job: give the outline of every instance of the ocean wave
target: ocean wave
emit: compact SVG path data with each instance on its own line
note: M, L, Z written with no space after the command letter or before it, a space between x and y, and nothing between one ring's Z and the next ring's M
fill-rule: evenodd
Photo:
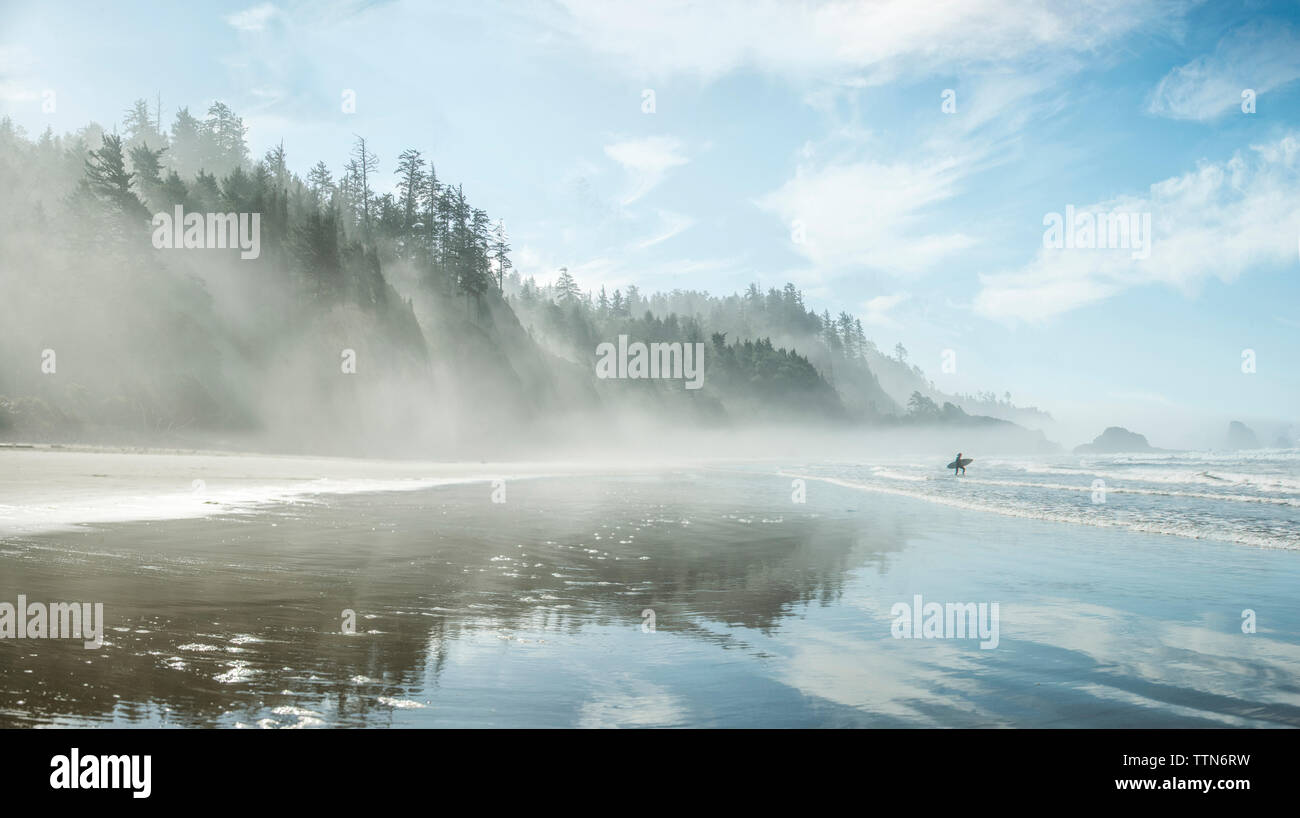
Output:
M1300 494L1300 478L1274 474L1219 470L1207 468L1171 470L1158 468L1148 464L1136 464L1128 468L1114 468L1118 464L1110 463L1094 466L1083 464L1077 467L1064 466L1055 464L1001 462L991 463L1030 474L1068 476L1090 476L1117 481L1132 481L1168 485L1193 485L1223 487L1229 485L1274 494Z
M1179 497L1183 498L1300 507L1300 498L1280 497L1156 489L1125 486L1108 485L1104 486L1106 492L1112 494L1131 494L1164 497ZM1094 491L1092 485L1075 485L1029 481L1001 480L962 477L962 484L1031 488L1055 491L1069 491L1081 493L1090 493Z
M781 476L822 482L854 490L913 498L951 507L1041 521L1109 528L1121 528L1137 532L1175 536L1193 539L1209 539L1255 547L1288 550L1300 550L1300 539L1291 528L1269 532L1248 530L1228 520L1212 522L1180 520L1170 515L1161 514L1159 519L1147 519L1138 517L1100 516L1073 509L1047 509L1027 503L983 497L973 498L858 481L825 475L780 471Z

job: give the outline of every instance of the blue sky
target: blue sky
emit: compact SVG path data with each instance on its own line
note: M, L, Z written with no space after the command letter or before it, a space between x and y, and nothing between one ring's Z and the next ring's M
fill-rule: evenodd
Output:
M418 147L477 205L506 220L520 271L548 281L565 265L586 288L703 289L719 293L795 281L815 308L857 313L882 349L901 341L940 387L955 391L993 390L1048 409L1088 438L1114 422L1146 433L1156 445L1191 445L1229 419L1300 423L1300 8L1291 3L1085 2L843 2L555 0L551 2L118 4L112 7L0 2L0 109L32 132L120 122L130 100L161 94L166 120L180 103L197 113L219 98L245 117L254 154L283 139L292 167L301 173L321 158L338 172L357 133L371 140L387 176L402 148ZM1123 250L1044 248L1044 216L1067 207L1152 214L1153 242L1148 259ZM1241 372L1243 349L1256 351L1257 372ZM939 370L944 349L956 352L957 372ZM343 89L356 91L356 113L341 111ZM1255 113L1242 112L1242 90L1255 90ZM945 88L955 91L956 113L941 110ZM56 111L40 110L44 90L56 92ZM654 91L654 113L642 111L647 89Z

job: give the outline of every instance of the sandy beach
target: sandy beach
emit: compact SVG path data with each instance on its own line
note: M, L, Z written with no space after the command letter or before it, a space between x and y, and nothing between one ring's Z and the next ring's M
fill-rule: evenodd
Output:
M627 468L618 473L576 466L434 465L208 455L0 451L7 530L0 538L0 600L102 602L105 644L94 651L73 640L0 640L0 726L59 725L286 727L334 726L765 726L969 726L973 727L1300 726L1300 603L1295 597L1300 568L1296 552L1000 515L811 480L798 504L782 466ZM990 650L972 638L897 638L893 609L919 596L929 603L999 603L998 640ZM129 522L131 497L167 512ZM212 505L191 495L194 479L204 479ZM507 475L503 502L492 502L495 475ZM1254 612L1256 633L1242 632L1245 610Z

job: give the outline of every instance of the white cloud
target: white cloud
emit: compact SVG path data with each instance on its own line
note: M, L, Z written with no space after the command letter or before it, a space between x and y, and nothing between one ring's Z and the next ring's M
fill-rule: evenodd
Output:
M40 94L34 83L32 73L35 67L35 59L30 49L24 46L15 44L0 44L0 101L11 103L29 102L40 98Z
M695 219L681 214L662 210L658 212L661 229L656 234L635 244L636 249L643 250L673 238L691 227L696 223Z
M899 293L891 295L883 295L874 297L865 302L862 306L864 313L861 318L862 322L867 325L889 328L900 328L900 323L889 315L892 310L910 297L908 293Z
M1212 277L1230 283L1249 270L1296 264L1300 217L1300 135L1293 133L1273 143L1258 145L1221 163L1206 163L1189 173L1153 184L1146 197L1123 197L1081 208L1090 211L1151 213L1153 238L1149 259L1133 258L1130 250L1039 249L1031 262L1017 270L981 276L982 288L974 301L974 312L990 318L1042 323L1062 313L1102 301L1131 288L1159 283L1191 295Z
M1148 104L1148 111L1176 119L1207 121L1231 111L1241 112L1242 91L1249 88L1259 95L1300 78L1300 41L1289 28L1255 24L1237 30L1220 41L1213 54L1199 57L1170 71L1155 87Z
M0 79L0 101L11 103L31 102L40 98L40 94L34 89L8 80Z
M270 3L264 3L224 17L227 23L238 30L246 32L259 32L263 30L268 22L277 12L276 8Z
M853 266L866 266L898 274L923 272L940 260L973 244L974 240L958 231L926 233L919 224L923 211L956 195L958 181L978 164L971 157L946 157L915 164L906 162L887 164L871 161L834 161L823 164L800 164L793 177L780 188L757 200L760 207L779 216L791 234L792 247L819 268L835 270Z
M631 180L631 187L620 203L627 205L639 199L660 183L669 169L688 163L688 159L682 153L682 144L677 138L665 136L655 136L621 141L605 146L604 153L624 168Z
M980 61L1003 62L1050 52L1088 53L1151 22L1178 15L1186 4L1175 0L1074 0L933 0L920 10L914 0L881 0L869 3L852 0L825 0L796 3L780 0L664 0L652 4L637 0L562 0L571 33L589 47L616 58L628 73L649 77L688 74L709 80L745 66L790 76L862 71L866 82L883 83L903 69L934 73Z

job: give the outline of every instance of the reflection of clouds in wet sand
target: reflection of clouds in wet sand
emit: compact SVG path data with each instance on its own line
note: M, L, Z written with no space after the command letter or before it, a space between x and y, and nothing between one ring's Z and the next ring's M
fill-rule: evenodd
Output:
M1109 691L1118 700L1137 700L1147 709L1167 708L1173 712L1192 706L1200 716L1249 727L1278 722L1300 727L1300 694L1289 683L1300 664L1300 645L1269 638L1262 633L1248 634L1144 617L1129 612L1070 600L1051 600L1032 605L1007 606L1003 618L1004 638L1032 641L1082 655L1095 664L1095 674L1110 681L1109 685L1094 679L1089 686Z
M577 726L587 728L657 727L681 725L686 722L687 709L681 700L663 688L649 682L626 675L621 678L599 682L588 700L583 703Z
M1226 571L1221 549L984 515L827 486L799 510L789 507L788 483L750 474L709 478L620 475L596 480L541 480L512 483L511 504L493 507L481 485L321 498L309 508L273 505L252 514L105 527L12 541L2 572L17 585L52 598L105 599L111 639L97 657L54 644L0 672L0 723L91 723L277 726L579 726L1078 726L1299 724L1294 676L1300 649L1275 638L1295 628L1291 554L1234 550ZM980 651L979 640L893 639L891 606L918 591L932 601L1000 601L1000 645ZM1261 611L1260 634L1240 635L1222 601L1242 595ZM357 634L340 632L340 610L355 610ZM656 611L656 632L641 631L645 609Z
M990 692L977 675L987 666L988 652L981 652L975 644L965 645L943 640L894 640L888 637L889 617L879 617L886 639L864 638L811 624L801 620L792 620L783 630L783 640L794 647L784 658L775 677L803 693L914 726L1002 726L1007 723L985 712L980 699Z
M1144 617L1128 611L1066 599L1048 599L1025 604L1002 604L1002 649L984 652L968 640L900 640L874 635L857 635L795 619L783 629L783 640L793 648L783 659L777 678L806 694L916 726L1082 725L1099 716L1122 720L1127 714L1237 726L1300 725L1300 695L1289 682L1300 663L1300 646L1258 635L1248 635ZM859 600L856 604L886 635L890 619L887 608Z

